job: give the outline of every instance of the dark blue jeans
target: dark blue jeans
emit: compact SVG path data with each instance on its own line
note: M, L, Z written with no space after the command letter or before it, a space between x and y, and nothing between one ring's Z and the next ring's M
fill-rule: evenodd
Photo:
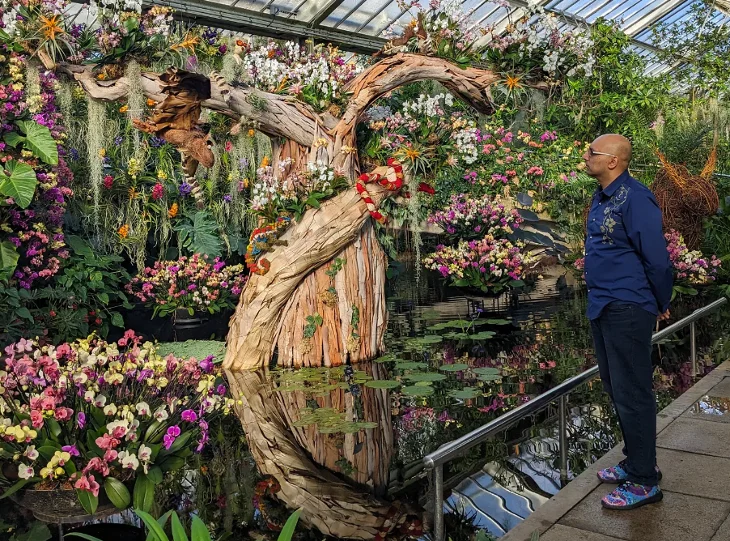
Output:
M658 484L656 470L656 404L653 389L653 370L651 360L651 336L657 317L632 303L614 302L606 306L598 318L591 321L592 330L600 374L604 387L615 406L624 440L625 468L628 474L628 480L639 484L653 486Z

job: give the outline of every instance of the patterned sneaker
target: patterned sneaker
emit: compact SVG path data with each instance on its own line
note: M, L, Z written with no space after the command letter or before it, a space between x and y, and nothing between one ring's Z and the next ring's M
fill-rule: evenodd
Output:
M663 494L661 490L658 486L647 486L629 482L620 484L616 489L601 500L602 506L607 509L624 510L630 510L647 504L659 502L663 499Z
M625 469L625 461L622 461L615 466L603 469L597 472L597 476L600 481L604 483L615 484L619 484L627 481L628 475ZM662 474L657 465L655 468L658 476L658 481L662 480Z

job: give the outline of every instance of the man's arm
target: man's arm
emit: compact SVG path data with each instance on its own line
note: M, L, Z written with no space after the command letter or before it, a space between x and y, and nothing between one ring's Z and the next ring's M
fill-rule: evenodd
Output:
M665 314L669 309L673 286L673 270L667 249L667 244L662 231L662 216L654 195L650 192L641 191L631 194L623 217L627 235L630 241L640 255L651 289L656 299L660 315Z

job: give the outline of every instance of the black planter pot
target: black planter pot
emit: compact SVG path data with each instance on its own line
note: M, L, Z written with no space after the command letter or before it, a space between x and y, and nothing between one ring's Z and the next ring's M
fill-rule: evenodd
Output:
M215 314L203 313L195 313L191 317L186 309L178 309L174 317L152 317L153 311L140 304L125 314L126 328L133 330L147 340L155 340L162 342L183 341L193 339L202 340L211 339L226 339L230 318L233 313L233 309L227 309ZM119 329L114 329L109 335L109 341L119 340L125 330Z
M82 533L96 537L102 541L145 541L146 537L144 529L126 524L101 523L97 524L84 525L78 528L70 529L64 531L65 535L72 532L77 533Z

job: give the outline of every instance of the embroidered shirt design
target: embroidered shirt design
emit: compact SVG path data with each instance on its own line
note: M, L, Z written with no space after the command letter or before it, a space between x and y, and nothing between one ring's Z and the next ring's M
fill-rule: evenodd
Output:
M627 201L630 190L624 183L612 196L604 209L604 218L600 229L603 234L603 244L614 244L614 240L611 236L620 216L618 212L621 206Z

